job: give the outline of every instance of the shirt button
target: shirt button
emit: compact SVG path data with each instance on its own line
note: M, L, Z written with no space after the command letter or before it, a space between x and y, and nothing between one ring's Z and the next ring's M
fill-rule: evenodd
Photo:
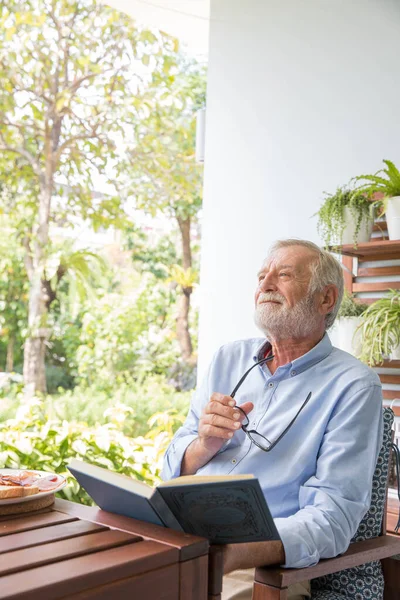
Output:
M274 383L273 382L269 382L268 385L268 387L272 388L274 385Z
M294 370L293 371L292 370L290 374L292 377L296 375L298 373Z
M232 464L236 464L237 460L234 458L233 460L232 458L232 462L231 460Z

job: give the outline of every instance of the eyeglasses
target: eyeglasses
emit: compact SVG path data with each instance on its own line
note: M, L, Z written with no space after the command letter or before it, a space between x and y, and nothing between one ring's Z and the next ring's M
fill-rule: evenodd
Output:
M312 395L311 391L297 413L290 423L274 442L270 442L267 438L255 430L249 430L248 427L250 423L246 413L238 406L234 407L237 409L246 417L242 423L242 429L250 440L253 443L260 449L266 452L270 452L286 434L292 426L300 413L309 401ZM233 399L236 393L245 380L252 369L259 365L270 361L275 357L272 355L257 362L248 369L241 378L230 395Z

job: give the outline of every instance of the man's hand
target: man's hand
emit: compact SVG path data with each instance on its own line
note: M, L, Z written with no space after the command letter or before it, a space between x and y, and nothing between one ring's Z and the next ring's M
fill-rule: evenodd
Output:
M198 437L188 447L182 460L181 475L187 475L196 473L198 469L205 465L221 448L225 442L233 437L235 431L240 429L244 416L241 412L235 409L236 403L231 397L215 392L212 395L203 412L199 422ZM247 415L255 406L250 402L246 402L240 407Z
M199 423L198 438L199 442L204 449L210 452L214 456L220 449L225 442L233 437L235 431L240 429L244 416L241 412L235 409L236 402L231 397L215 392L211 397L203 412L202 416ZM247 415L255 406L250 402L246 402L240 407Z

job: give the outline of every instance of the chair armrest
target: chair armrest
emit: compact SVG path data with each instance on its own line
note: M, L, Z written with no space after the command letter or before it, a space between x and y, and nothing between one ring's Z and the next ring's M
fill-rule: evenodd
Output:
M310 580L325 575L335 573L339 571L364 564L370 562L383 559L400 553L400 536L385 535L377 538L351 544L345 553L333 559L323 559L316 566L299 569L287 569L275 567L261 567L256 569L255 577L255 581L273 586L279 588L285 588L292 584Z

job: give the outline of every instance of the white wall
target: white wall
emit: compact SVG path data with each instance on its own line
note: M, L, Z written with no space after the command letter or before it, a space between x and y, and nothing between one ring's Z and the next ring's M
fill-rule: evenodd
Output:
M253 292L256 272L270 244L276 239L292 236L319 242L314 214L318 210L324 191L332 191L355 175L378 170L384 157L400 162L400 2L396 0L248 0L212 0L210 40L201 285L200 338L200 376L216 347L227 341L258 334L253 322Z

